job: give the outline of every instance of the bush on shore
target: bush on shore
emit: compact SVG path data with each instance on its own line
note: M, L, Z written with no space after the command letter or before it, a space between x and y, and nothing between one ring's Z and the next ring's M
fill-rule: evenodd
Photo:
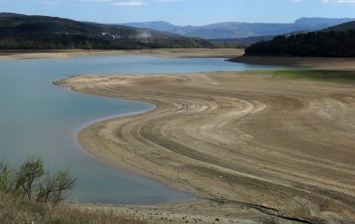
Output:
M103 212L99 213L84 211L72 208L68 203L61 203L65 198L65 193L74 187L76 179L69 173L69 169L65 170L60 170L53 174L50 174L44 170L43 162L40 157L29 157L26 161L22 163L18 169L13 169L6 163L0 160L0 223L12 223L37 224L44 223L48 224L81 223L105 223L109 224L114 223L124 223L139 224L144 222L137 221L130 217L126 218L120 217L111 213L107 213Z
M44 170L43 162L40 157L30 157L17 169L13 169L6 163L0 161L0 190L21 198L46 203L51 203L56 204L65 199L65 192L74 188L76 179L69 173L69 169L65 170L60 170L53 174L50 174Z

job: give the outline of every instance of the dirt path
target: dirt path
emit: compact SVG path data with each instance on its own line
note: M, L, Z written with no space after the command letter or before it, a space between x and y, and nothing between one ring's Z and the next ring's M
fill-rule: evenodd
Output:
M267 214L305 223L325 221L329 223L355 223L355 83L296 80L272 77L271 72L254 71L256 72L220 72L172 75L92 76L74 77L57 83L70 86L76 91L91 94L138 100L157 104L157 109L143 114L113 119L93 124L79 133L80 144L91 153L101 159L162 182L176 188L194 193L202 198L224 205L219 207L202 206L212 218L219 210L228 215L218 219L235 217L234 222L226 219L225 223L237 222L237 217L260 217ZM161 208L169 208L167 204Z

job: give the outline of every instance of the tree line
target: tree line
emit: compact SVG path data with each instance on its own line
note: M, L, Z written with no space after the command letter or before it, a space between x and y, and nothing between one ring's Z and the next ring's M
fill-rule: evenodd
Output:
M204 48L213 47L213 44L205 40L197 38L176 38L172 37L168 38L149 38L144 39L130 38L125 38L111 39L79 34L26 34L28 35L18 34L0 33L0 49L134 49L157 48Z
M355 57L355 30L344 31L314 32L304 33L286 36L276 36L273 40L260 42L254 44L246 48L245 53L246 55L255 56L287 56L310 57Z

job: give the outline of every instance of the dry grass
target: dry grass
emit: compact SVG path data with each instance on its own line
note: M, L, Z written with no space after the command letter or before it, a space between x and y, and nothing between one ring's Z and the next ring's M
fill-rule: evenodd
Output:
M55 207L51 207L47 205L41 204L18 198L12 196L3 192L0 192L0 223L6 224L9 223L14 223L33 224L31 223L39 224L43 223L50 224L79 223L83 223L87 224L92 223L99 223L106 224L117 223L140 224L145 222L134 220L134 217L120 217L114 214L110 213L97 213L99 212L94 213L86 212L71 208L67 206L61 205Z

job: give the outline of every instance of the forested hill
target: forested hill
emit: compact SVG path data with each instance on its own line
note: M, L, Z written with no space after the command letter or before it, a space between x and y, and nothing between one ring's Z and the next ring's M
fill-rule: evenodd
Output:
M245 50L245 55L252 56L288 56L311 57L355 57L355 21L353 21L325 29L321 31L282 36L276 36L273 40L257 43L250 46Z
M31 16L8 13L0 13L0 49L70 49L74 48L79 49L131 49L154 48L169 48L180 47L184 48L197 47L210 47L213 45L205 40L197 38L188 38L173 34L146 29L142 29L117 25L106 25L93 23L81 22L62 18L43 16Z
M333 26L326 29L322 30L323 32L336 31L346 31L355 30L355 21L353 21L351 22L343 23L339 25Z

